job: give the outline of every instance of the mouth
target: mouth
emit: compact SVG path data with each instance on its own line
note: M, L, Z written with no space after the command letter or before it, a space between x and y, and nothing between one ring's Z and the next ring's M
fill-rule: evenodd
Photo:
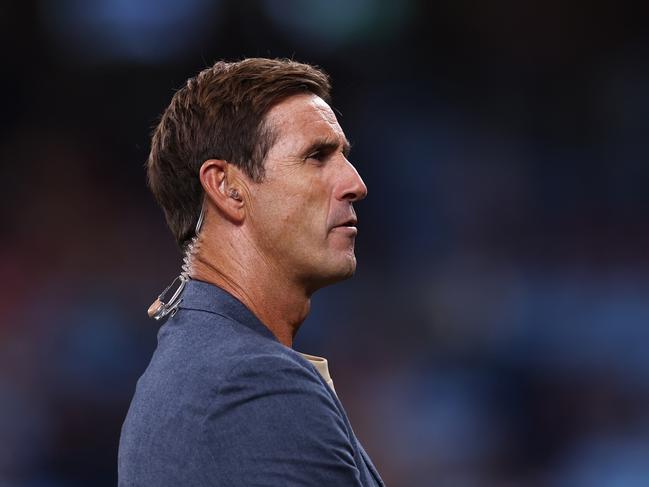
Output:
M353 217L340 224L334 226L334 228L342 227L343 228L352 228L356 229L358 223L356 218Z
M335 226L331 229L337 233L339 232L347 235L352 238L356 236L358 232L357 227L357 222L356 218L351 218Z

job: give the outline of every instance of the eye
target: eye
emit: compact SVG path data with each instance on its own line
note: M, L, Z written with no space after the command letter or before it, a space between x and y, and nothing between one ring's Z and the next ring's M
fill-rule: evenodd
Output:
M328 154L321 150L319 150L310 154L307 158L308 159L312 159L319 162L320 163L324 163L328 156Z

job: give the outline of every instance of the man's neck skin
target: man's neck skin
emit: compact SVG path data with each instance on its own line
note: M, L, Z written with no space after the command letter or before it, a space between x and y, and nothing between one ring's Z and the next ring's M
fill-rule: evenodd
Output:
M310 310L310 297L305 290L288 279L254 247L230 244L237 239L250 241L245 234L231 236L235 239L227 243L211 234L213 229L208 227L201 234L191 261L190 277L199 280L213 284L225 290L241 301L275 336L284 345L291 348L294 336ZM218 246L212 243L219 242Z

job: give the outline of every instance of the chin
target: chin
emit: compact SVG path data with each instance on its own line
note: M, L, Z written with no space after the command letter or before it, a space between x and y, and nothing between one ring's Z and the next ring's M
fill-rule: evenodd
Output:
M347 267L345 271L343 279L347 279L353 276L356 270L356 265L357 265L355 256L352 256L347 265Z
M308 281L310 281L309 287L312 292L323 287L325 287L350 278L354 275L356 268L356 259L353 254L343 259L338 259L334 262L329 262L325 265L322 266L314 272L314 277Z
M352 255L340 260L333 265L331 267L325 274L328 278L327 280L329 284L348 279L354 275L356 268L356 259L354 255Z

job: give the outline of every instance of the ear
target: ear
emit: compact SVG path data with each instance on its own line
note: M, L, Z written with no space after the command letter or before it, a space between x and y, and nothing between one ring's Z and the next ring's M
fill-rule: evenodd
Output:
M243 183L239 169L233 166L226 161L217 159L209 159L204 162L201 167L199 173L199 179L207 197L210 201L225 218L235 223L241 223L245 218L243 188L238 187Z

